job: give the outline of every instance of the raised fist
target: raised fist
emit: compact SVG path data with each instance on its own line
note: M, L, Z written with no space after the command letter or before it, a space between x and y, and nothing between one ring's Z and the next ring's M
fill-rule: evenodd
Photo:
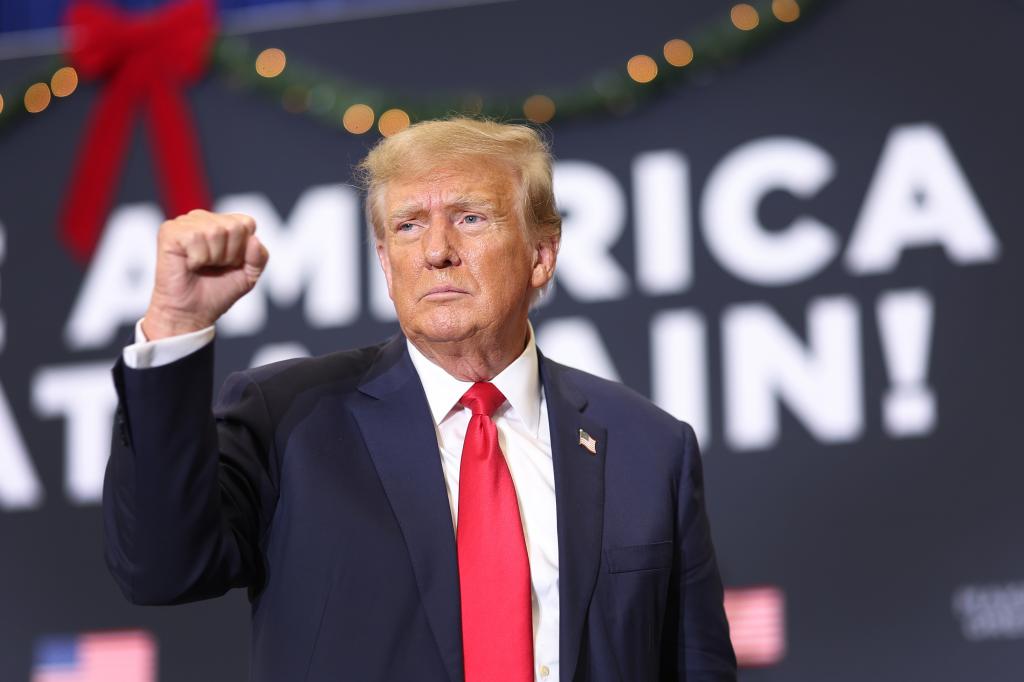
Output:
M142 324L146 337L151 340L198 330L211 325L240 298L254 287L268 260L268 251L255 235L256 225L252 217L240 213L220 214L194 209L187 214L163 223L159 231L155 283L151 299Z

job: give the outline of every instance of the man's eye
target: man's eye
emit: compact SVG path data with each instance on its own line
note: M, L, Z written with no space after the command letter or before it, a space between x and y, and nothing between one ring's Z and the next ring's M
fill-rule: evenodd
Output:
M411 231L415 226L411 223L402 223L397 227L398 231L402 232L406 232Z
M475 224L479 223L482 219L482 217L477 215L470 214L463 218L464 222L471 224Z

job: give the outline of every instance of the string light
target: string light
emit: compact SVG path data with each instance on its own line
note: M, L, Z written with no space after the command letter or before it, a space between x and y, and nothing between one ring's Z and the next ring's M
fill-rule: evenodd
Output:
M278 76L284 71L286 64L286 56L284 52L277 48L267 48L260 52L255 61L255 69L260 76L267 78L273 78Z
M554 98L536 95L526 98L522 105L526 119L536 123L547 122L558 112L559 118L567 120L595 113L627 114L637 104L631 84L652 82L659 76L659 64L647 54L638 54L628 60L625 74L620 70L600 70L581 85ZM333 75L300 65L298 72L293 67L277 87L263 89L280 100L285 109L335 123L338 119L330 113L342 102L357 97L356 91ZM722 32L718 20L697 31L687 40L671 39L661 47L666 64L679 68L690 66L700 56L699 68L705 69L732 63L736 57L757 46L764 39L760 32L741 37ZM243 39L228 38L221 41L213 52L213 66L238 87L252 87L252 69L263 78L278 78L285 72L287 60L284 51L278 48L250 51ZM426 102L413 100L407 107L385 111L377 120L382 136L403 129L405 119L416 120L438 116L443 110L460 111L468 115L507 116L514 101L502 98L484 100L478 93L451 96L446 101ZM41 81L24 90L25 111L38 113L48 108L54 97L65 97L76 92L80 77L72 67L65 67L39 76ZM757 6L770 11L779 23L793 22L826 0L762 0ZM346 129L358 135L371 130L377 117L369 105L359 104L348 108L341 120ZM731 6L730 19L733 25L747 34L760 25L760 16L752 0ZM19 117L9 115L11 104L0 98L0 124L0 132L19 121ZM382 100L401 101L405 94L377 93Z
M665 43L663 50L663 54L667 62L673 66L682 67L687 65L692 62L694 54L692 47L687 41L680 39L674 39Z
M730 14L731 22L740 30L748 31L756 28L759 22L759 16L756 9L752 5L745 3L741 3L732 7Z
M389 109L380 116L378 123L378 128L381 134L387 137L395 134L403 130L409 126L411 121L409 115L404 111L400 109Z
M539 94L535 94L526 99L523 106L523 112L527 119L535 123L541 124L549 122L555 115L556 107L554 101L549 97Z
M57 70L53 75L51 79L50 86L54 95L58 97L65 97L70 95L76 90L79 81L77 73L73 67L66 66Z
M26 90L24 97L24 106L29 113L38 113L46 109L51 100L51 95L49 87L44 83L39 82L32 85Z
M771 5L774 16L780 21L788 23L795 21L800 17L800 10L799 6L795 0L773 0Z
M375 114L372 108L364 104L354 104L345 111L342 122L345 129L349 132L355 134L363 134L372 128L375 118Z
M630 77L635 81L639 83L647 83L653 80L657 76L658 70L656 62L648 55L641 54L631 57L627 63L627 71Z

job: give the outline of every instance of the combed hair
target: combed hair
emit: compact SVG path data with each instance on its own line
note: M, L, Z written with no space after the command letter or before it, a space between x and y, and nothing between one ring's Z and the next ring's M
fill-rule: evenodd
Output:
M366 216L378 240L382 239L385 227L382 202L384 189L389 181L424 174L448 162L457 162L468 158L489 159L507 164L519 179L521 216L534 239L560 237L562 220L556 208L552 184L552 158L548 144L536 130L525 125L501 123L489 120L464 117L419 122L394 135L380 140L355 168L356 176L366 194Z

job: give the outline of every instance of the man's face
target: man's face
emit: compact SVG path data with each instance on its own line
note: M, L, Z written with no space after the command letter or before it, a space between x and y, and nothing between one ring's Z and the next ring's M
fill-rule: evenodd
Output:
M516 179L510 169L501 163L476 158L442 165L423 175L389 181L382 194L383 234L376 247L402 329L412 340L437 343L481 339L506 338L509 333L524 333L532 291L546 284L553 272L557 245L552 239L535 244L522 222Z

